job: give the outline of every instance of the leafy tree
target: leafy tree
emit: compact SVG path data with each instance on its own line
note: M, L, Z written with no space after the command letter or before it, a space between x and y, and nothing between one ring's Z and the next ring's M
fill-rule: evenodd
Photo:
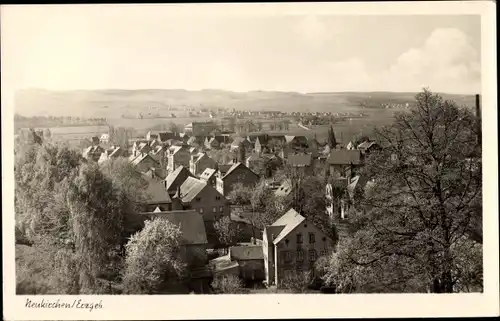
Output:
M228 197L231 201L232 204L238 205L242 206L249 205L251 201L252 193L250 189L242 184L243 183L236 183L228 195Z
M366 193L356 196L363 209L351 218L360 228L332 262L330 275L343 291L372 292L421 292L448 293L480 288L481 279L472 276L482 275L481 244L470 239L470 230L474 228L475 218L482 216L482 176L480 152L481 146L477 143L476 120L470 109L458 107L455 103L443 100L440 96L425 90L416 96L416 104L406 112L397 114L393 124L376 130L377 138L388 148L368 156L363 174L373 179Z
M227 216L225 216L220 219L214 223L214 228L218 239L221 244L227 248L229 246L235 244L239 235L241 231L238 225L234 224L232 220Z
M132 236L126 246L126 256L123 283L125 292L131 294L150 294L161 293L165 288L183 278L185 273L186 265L180 253L182 234L178 227L161 218L154 218L156 219L146 221L143 229Z
M291 274L285 275L281 281L280 287L290 290L294 293L303 293L307 292L311 279L311 274L307 271L293 271Z
M80 167L79 174L71 185L67 199L74 237L75 251L79 259L80 273L80 293L94 293L97 288L97 277L106 272L107 263L110 259L112 253L118 249L122 240L124 224L124 204L127 204L125 195L119 192L113 186L112 181L101 172L96 164L90 163Z
M178 125L172 122L170 122L168 126L168 130L176 135L178 135L180 133L180 129Z

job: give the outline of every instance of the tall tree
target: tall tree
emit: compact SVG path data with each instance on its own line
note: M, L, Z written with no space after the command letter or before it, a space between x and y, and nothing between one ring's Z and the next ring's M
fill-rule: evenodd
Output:
M330 149L335 149L337 145L337 143L335 135L333 128L333 126L330 126L328 133L328 145Z
M126 203L124 194L117 192L112 183L99 169L97 165L90 163L80 167L79 174L71 185L67 199L74 236L75 249L80 265L80 293L95 293L98 288L97 278L105 272L109 259L115 251L119 251L123 233L124 221L124 210L122 205Z
M368 156L363 174L373 179L368 190L358 196L362 209L353 219L359 230L339 254L345 258L336 262L351 262L355 267L332 266L333 271L343 270L354 289L374 292L381 291L403 291L449 293L465 289L464 271L456 266L465 265L476 270L471 274L482 275L481 245L469 237L470 231L474 226L475 219L482 216L482 171L480 147L476 139L475 126L476 120L469 108L459 107L453 102L443 100L440 96L425 90L416 96L416 105L407 111L397 114L392 125L376 130L377 140L388 146L381 151ZM482 288L482 280L475 278L476 283L466 285ZM373 283L372 275L377 275L378 281ZM347 271L358 271L357 276ZM366 290L371 281L371 288Z
M214 223L214 227L217 237L219 241L225 248L227 251L227 247L232 245L236 243L238 237L241 232L238 225L234 224L230 217L225 216L218 220Z

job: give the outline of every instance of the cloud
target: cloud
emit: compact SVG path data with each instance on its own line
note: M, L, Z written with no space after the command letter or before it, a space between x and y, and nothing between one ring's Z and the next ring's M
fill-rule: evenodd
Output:
M481 73L479 56L477 52L472 46L467 35L458 29L435 29L420 48L413 48L400 55L395 63L386 71L382 73L377 81L380 85L390 88L398 88L403 91L415 91L424 86L429 87L435 91L472 93L479 91L481 86Z

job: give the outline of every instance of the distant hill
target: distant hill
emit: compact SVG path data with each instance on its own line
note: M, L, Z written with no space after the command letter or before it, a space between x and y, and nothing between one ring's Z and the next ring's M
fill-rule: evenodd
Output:
M397 104L411 103L416 93L373 92L308 93L264 91L236 92L212 89L196 91L191 91L180 89L162 89L128 90L112 89L98 90L51 91L42 89L25 89L17 92L15 96L15 112L25 116L45 115L50 116L101 117L118 117L125 112L134 113L151 109L166 110L170 107L179 108L221 108L253 110L310 111L326 111L343 112L363 106L378 108L382 103ZM464 104L472 107L474 103L474 95L442 94L445 99L453 100L460 104Z

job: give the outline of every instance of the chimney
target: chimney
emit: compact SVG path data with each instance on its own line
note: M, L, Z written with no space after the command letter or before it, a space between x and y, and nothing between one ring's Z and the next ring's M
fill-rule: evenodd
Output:
M480 99L480 95L478 94L477 93L475 97L476 105L476 117L477 135L477 140L478 144L481 144L482 142L482 126L481 122L482 122L481 116Z

